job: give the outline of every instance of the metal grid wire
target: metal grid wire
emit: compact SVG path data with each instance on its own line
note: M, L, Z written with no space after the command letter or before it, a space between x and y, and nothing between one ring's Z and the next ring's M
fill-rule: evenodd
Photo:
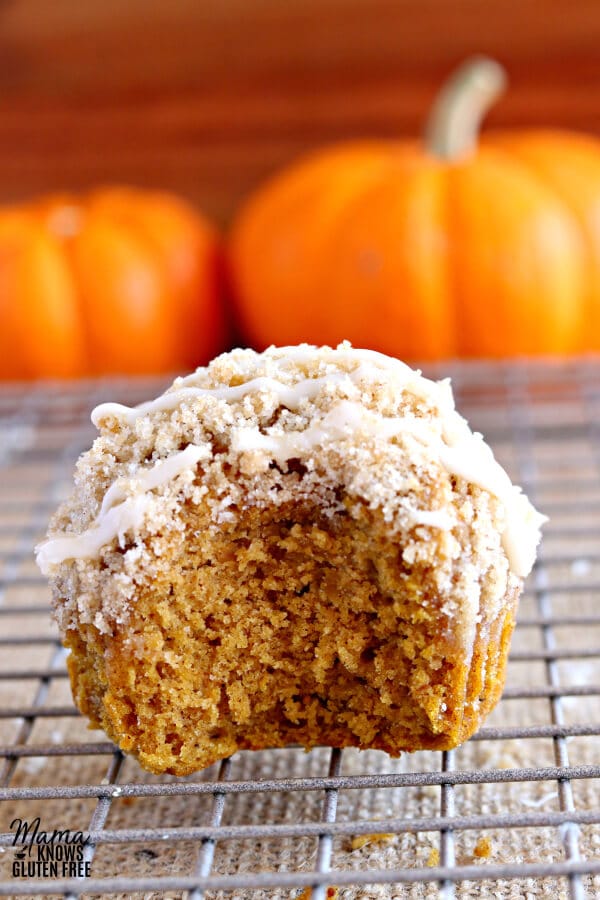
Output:
M49 514L69 488L74 459L93 439L88 410L104 398L136 403L163 389L158 380L108 381L77 385L5 386L0 390L0 741L0 894L7 896L237 897L296 897L308 887L314 900L324 900L329 886L337 886L340 898L401 897L600 897L600 361L591 359L567 363L455 364L450 369L459 408L485 435L510 473L551 519L537 564L522 600L503 700L477 736L456 751L419 753L392 760L380 753L318 749L307 755L293 748L237 756L188 779L149 776L97 733L86 731L70 699L63 651L48 618L48 590L32 562L32 547L45 530ZM10 874L13 834L7 826L15 816L40 815L47 828L80 828L92 837L86 851L93 873L87 879L14 879Z

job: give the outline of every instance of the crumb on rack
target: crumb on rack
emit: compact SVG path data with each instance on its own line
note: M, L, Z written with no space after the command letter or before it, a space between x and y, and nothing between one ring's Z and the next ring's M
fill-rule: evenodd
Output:
M432 868L439 866L440 862L440 854L438 848L431 848L428 858L427 862L427 866Z
M397 836L393 833L370 833L368 834L359 835L351 839L351 847L352 851L361 849L366 846L372 844L389 843Z
M326 896L327 900L338 900L339 894L339 888L332 886L328 886L326 892ZM312 894L312 887L305 887L302 891L296 898L296 900L311 900Z
M491 856L492 848L492 844L491 839L487 836L482 836L475 845L473 853L476 858L486 859Z

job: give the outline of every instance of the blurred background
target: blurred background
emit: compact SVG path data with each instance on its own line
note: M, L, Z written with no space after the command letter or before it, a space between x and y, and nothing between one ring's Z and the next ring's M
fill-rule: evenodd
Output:
M410 360L580 354L600 351L600 6L596 0L505 0L499 4L477 0L176 0L0 0L0 380L184 371L237 343L253 345L351 342ZM493 70L460 78L444 115L434 117L444 141L421 141L433 102L450 74L473 56L498 61L507 75L504 93ZM296 161L315 151L309 174ZM344 147L338 159L321 152L331 145ZM273 199L268 179L282 171ZM454 133L453 152L439 148ZM357 150L355 140L373 140Z
M453 66L474 52L491 54L507 68L511 89L489 117L489 126L549 125L600 131L600 12L597 0L504 0L500 3L471 0L157 0L1 0L0 11L0 196L3 201L24 199L39 192L60 188L84 188L103 181L169 188L195 201L222 225L228 222L238 201L266 175L311 147L348 137L409 135L419 133L436 90Z

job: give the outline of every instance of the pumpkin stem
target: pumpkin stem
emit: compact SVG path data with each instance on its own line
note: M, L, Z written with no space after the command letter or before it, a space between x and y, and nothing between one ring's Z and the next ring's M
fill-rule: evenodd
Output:
M444 160L456 160L469 155L476 150L481 125L485 115L504 90L507 81L505 71L499 63L487 57L479 56L468 60L453 72L438 94L430 114L426 129L426 148L433 155Z

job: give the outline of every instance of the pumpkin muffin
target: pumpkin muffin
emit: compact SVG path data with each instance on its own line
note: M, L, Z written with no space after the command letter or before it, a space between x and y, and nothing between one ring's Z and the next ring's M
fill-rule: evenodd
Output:
M80 710L150 771L186 775L242 749L319 744L381 749L395 756L402 751L451 748L470 736L500 697L519 591L533 563L542 518L495 460L490 449L455 410L449 382L433 383L397 360L344 343L336 348L306 346L232 351L175 383L159 399L131 408L108 402L96 408L92 417L101 434L77 464L74 495L54 515L47 540L37 548L38 564L51 581L55 615L67 648L73 693Z

